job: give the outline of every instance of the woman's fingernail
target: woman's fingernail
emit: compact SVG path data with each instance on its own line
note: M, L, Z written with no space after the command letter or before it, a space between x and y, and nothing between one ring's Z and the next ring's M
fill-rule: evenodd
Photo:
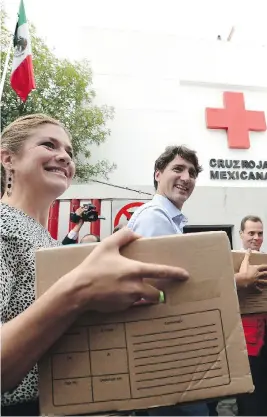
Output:
M164 303L165 301L165 296L163 291L160 291L159 298L159 303Z

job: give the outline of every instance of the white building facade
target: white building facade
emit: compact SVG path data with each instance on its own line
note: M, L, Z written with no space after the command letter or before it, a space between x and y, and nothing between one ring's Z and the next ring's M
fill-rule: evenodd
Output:
M73 185L61 198L65 199L78 198L83 199L98 198L102 200L102 215L107 218L101 222L101 238L111 233L118 210L128 202L134 200L140 201L150 199L153 192L153 168L155 160L167 145L184 144L197 152L204 171L200 174L195 191L184 207L184 213L189 219L189 226L197 225L204 228L226 226L231 230L233 248L239 249L239 225L243 215L252 214L262 217L267 235L267 133L266 129L267 109L267 48L220 41L185 41L174 35L155 34L135 31L88 28L85 33L87 53L92 65L97 104L106 104L115 107L115 117L110 123L111 135L105 144L93 149L92 163L102 158L117 163L117 168L110 176L110 183L140 191L146 194L98 184ZM63 203L60 210L59 237L63 237L67 229L68 203ZM267 237L263 248L267 251ZM121 222L127 221L122 214Z

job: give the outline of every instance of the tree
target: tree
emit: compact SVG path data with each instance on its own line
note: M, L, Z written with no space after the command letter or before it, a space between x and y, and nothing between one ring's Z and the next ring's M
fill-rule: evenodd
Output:
M37 89L31 92L25 104L23 103L12 89L8 81L11 73L12 57L10 58L8 70L1 103L1 130L19 116L34 113L45 113L59 120L68 128L72 135L75 161L76 165L76 178L80 181L85 181L92 177L101 176L107 178L109 173L116 168L115 164L111 164L106 160L101 160L94 164L90 164L90 145L94 144L99 145L104 142L110 134L107 124L108 120L113 118L114 110L107 106L98 106L93 103L95 95L95 91L91 88L92 82L92 71L88 60L72 62L66 59L60 59L54 54L37 34L35 28L31 24L30 29L32 46L34 71ZM2 74L9 42L12 35L7 29L5 25L6 14L1 12L1 74Z

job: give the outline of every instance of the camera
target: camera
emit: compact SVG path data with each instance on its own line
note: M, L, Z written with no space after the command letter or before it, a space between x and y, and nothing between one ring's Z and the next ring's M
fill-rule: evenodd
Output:
M71 222L76 223L80 223L78 222L82 219L85 222L94 222L100 219L96 210L96 207L92 204L86 204L82 207L86 209L85 210L80 216L73 212L70 213L70 218Z

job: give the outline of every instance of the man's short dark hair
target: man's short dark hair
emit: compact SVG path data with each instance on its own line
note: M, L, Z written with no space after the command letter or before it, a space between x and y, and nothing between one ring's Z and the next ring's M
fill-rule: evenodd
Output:
M89 234L85 234L81 239L81 243L82 241L85 237L92 236L96 239L96 242L100 242L100 237L99 236L94 234L88 233Z
M257 223L258 222L263 223L260 217L252 215L248 215L244 217L241 222L240 229L242 231L244 231L245 230L246 222L249 221Z
M198 158L195 151L192 150L183 145L179 146L168 146L155 162L154 169L154 185L156 190L158 186L158 184L155 178L156 171L158 171L163 172L164 170L171 161L177 156L179 156L185 160L193 164L194 167L196 171L196 177L202 171L202 167L199 164Z

